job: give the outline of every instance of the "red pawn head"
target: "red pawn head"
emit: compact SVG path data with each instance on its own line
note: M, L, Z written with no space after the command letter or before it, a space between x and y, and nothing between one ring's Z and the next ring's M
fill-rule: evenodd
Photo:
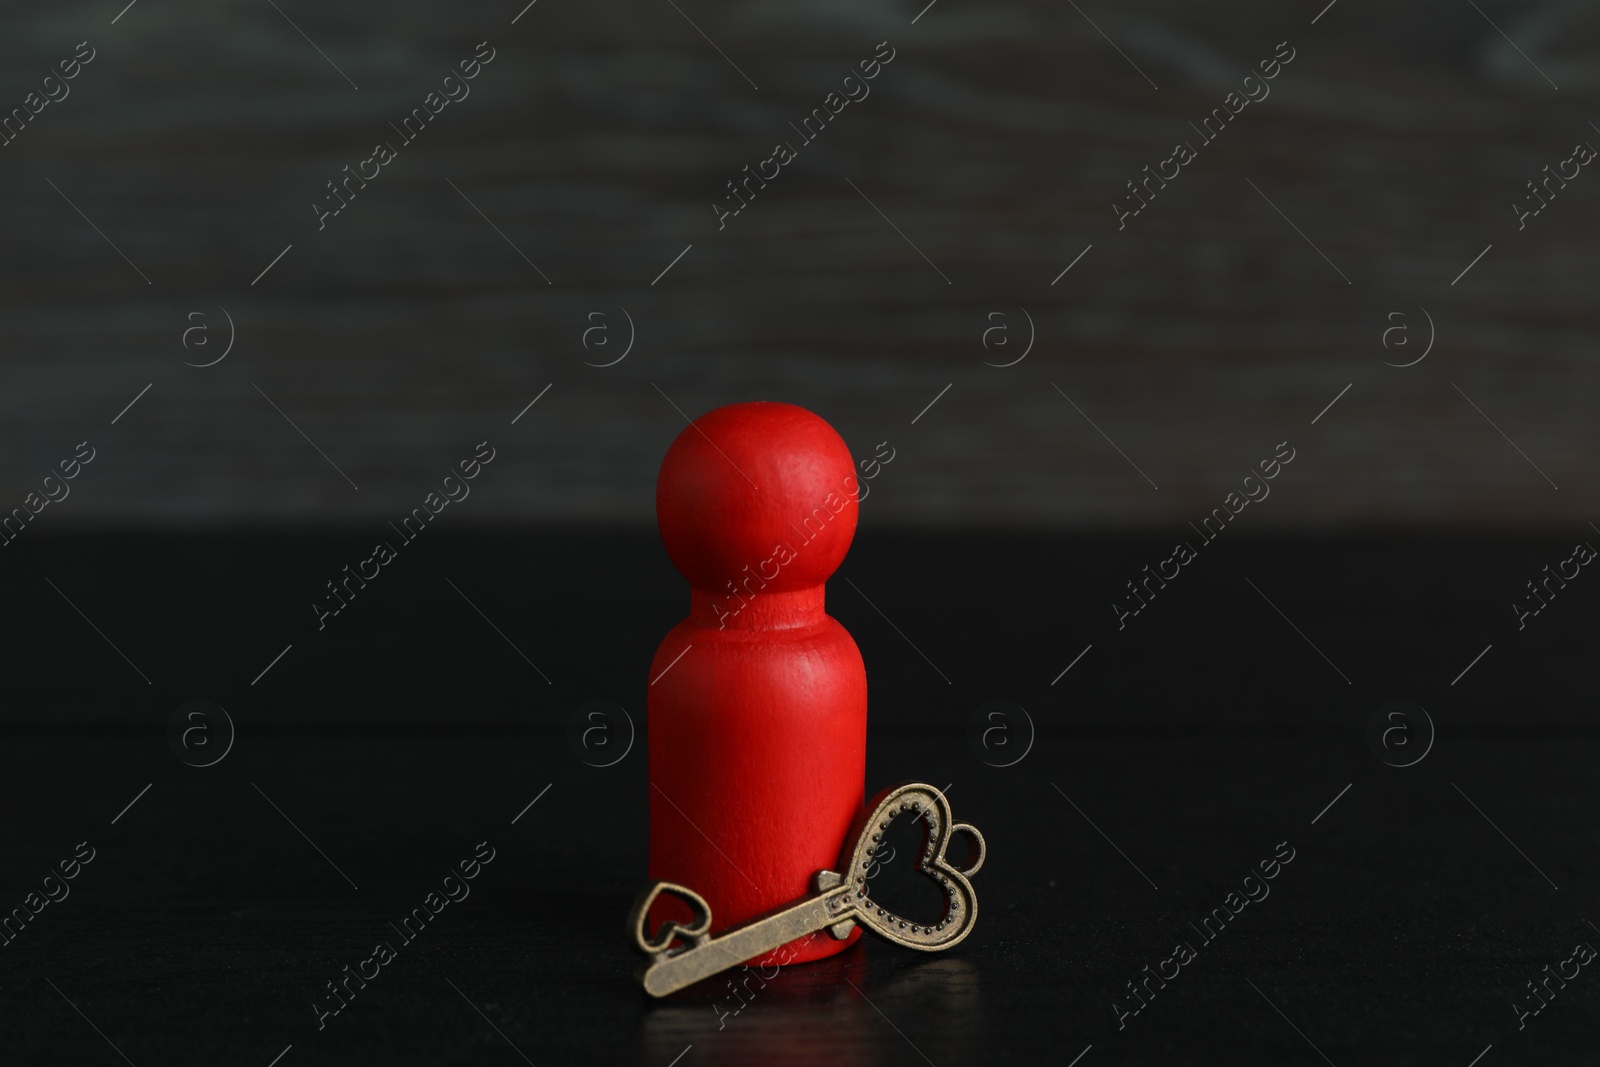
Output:
M856 527L860 489L848 447L825 420L792 404L754 402L721 407L698 418L671 445L661 467L656 498L660 531L669 555L691 586L691 615L668 634L658 649L649 674L650 877L689 887L711 904L713 929L723 929L813 892L816 872L835 867L846 835L864 800L867 699L865 668L853 639L825 610L824 583L844 560ZM849 944L822 933L796 941L761 960L762 964L796 962L831 955ZM652 928L663 918L678 918L653 909Z
M722 627L750 624L753 617L769 624L784 625L772 615L821 606L820 587L845 559L856 527L861 489L847 445L826 421L801 407L776 402L750 402L722 407L703 415L676 437L663 462L657 486L657 519L669 557L697 592L696 609L707 603ZM763 596L800 592L799 597L772 597L783 602L758 606Z

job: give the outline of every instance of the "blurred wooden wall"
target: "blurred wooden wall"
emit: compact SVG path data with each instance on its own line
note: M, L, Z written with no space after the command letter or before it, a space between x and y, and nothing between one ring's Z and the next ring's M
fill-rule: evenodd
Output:
M1286 439L1298 458L1245 519L1263 531L1281 525L1579 526L1595 516L1598 168L1586 167L1520 232L1511 203L1582 140L1600 145L1600 11L1565 2L1264 3L833 0L810 4L684 0L449 4L240 0L62 0L0 15L0 109L17 106L85 39L96 56L0 155L0 510L15 506L83 439L99 450L70 496L35 520L56 525L367 524L408 511L481 439L500 453L460 510L463 521L652 521L654 469L687 414L752 397L800 402L829 418L863 458L886 439L897 456L874 483L868 521L913 524L1164 526L1199 518ZM1156 164L1285 40L1296 58L1122 231L1110 207L1146 164ZM483 40L496 58L321 232L312 207L345 165L355 166ZM791 129L887 40L895 59L808 145ZM723 230L711 205L785 140L799 155ZM184 350L182 334L199 322L212 345Z

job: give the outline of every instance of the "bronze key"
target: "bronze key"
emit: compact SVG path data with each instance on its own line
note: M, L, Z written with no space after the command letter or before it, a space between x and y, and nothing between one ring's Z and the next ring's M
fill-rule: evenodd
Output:
M976 922L977 900L969 879L981 867L985 857L985 839L973 825L953 822L948 801L941 791L927 784L910 783L886 789L875 797L868 814L856 821L854 838L841 858L844 873L824 870L815 875L815 894L710 937L711 912L705 899L686 887L657 880L640 893L630 912L628 927L638 949L650 959L636 975L647 993L660 997L777 949L801 936L825 930L836 939L846 938L856 924L907 948L938 952L962 942ZM934 878L946 892L942 919L931 925L912 922L876 904L868 895L867 874L873 863L873 854L893 818L903 813L916 817L926 825L918 869ZM645 926L650 907L662 894L682 900L694 915L689 925L666 921L654 939L649 937ZM970 844L969 863L960 870L946 862L945 854L952 833L966 834Z

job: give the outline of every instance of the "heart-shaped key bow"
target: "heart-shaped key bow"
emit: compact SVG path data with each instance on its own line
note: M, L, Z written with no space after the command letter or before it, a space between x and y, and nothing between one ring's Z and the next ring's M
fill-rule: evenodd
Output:
M669 882L655 881L638 896L630 912L628 928L638 950L649 958L637 975L647 993L663 996L776 949L804 935L823 930L843 940L857 924L897 944L922 951L942 951L959 943L971 932L977 916L977 899L969 879L984 863L986 842L974 825L953 822L947 799L939 789L923 783L908 783L882 790L857 822L840 860L842 871L818 871L815 877L815 894L711 937L711 911L705 899L690 889ZM932 924L908 920L870 899L867 885L875 854L892 819L907 813L923 824L925 833L917 867L945 890L942 917ZM653 939L645 927L650 906L663 894L687 904L693 917L688 924L665 921ZM967 866L958 869L945 858L950 839L956 832L967 836L970 846Z

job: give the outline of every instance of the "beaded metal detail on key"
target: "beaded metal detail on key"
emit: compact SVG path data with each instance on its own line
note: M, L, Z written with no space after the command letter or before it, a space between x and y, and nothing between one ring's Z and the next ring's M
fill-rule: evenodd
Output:
M895 787L879 795L857 837L849 864L857 922L888 939L909 948L936 951L953 946L969 934L976 920L977 900L969 878L979 870L985 858L985 842L980 832L970 824L953 822L948 801L941 791L927 784L913 783ZM939 883L944 895L944 913L933 926L913 922L873 902L868 894L867 873L874 861L873 855L893 819L906 814L925 824L924 838L918 863L919 869ZM951 836L957 832L969 838L969 863L959 870L948 862L946 854Z
M857 924L901 946L922 951L943 951L961 942L971 931L977 919L977 899L969 879L981 868L987 851L983 836L973 825L953 822L947 798L935 786L910 782L878 793L869 809L855 821L850 850L841 863L843 872L824 870L815 874L815 894L711 937L711 909L703 897L686 887L662 881L652 882L635 901L627 924L636 948L649 959L637 976L648 994L662 996L777 949L801 936L824 930L837 939L848 937ZM891 821L904 814L925 826L918 858L918 870L935 880L943 891L944 905L940 920L931 924L909 920L872 900L868 892L868 872ZM692 917L688 924L666 921L653 938L647 928L649 908L662 896L674 897L688 906ZM945 858L951 836L958 833L969 839L967 864L959 869Z

